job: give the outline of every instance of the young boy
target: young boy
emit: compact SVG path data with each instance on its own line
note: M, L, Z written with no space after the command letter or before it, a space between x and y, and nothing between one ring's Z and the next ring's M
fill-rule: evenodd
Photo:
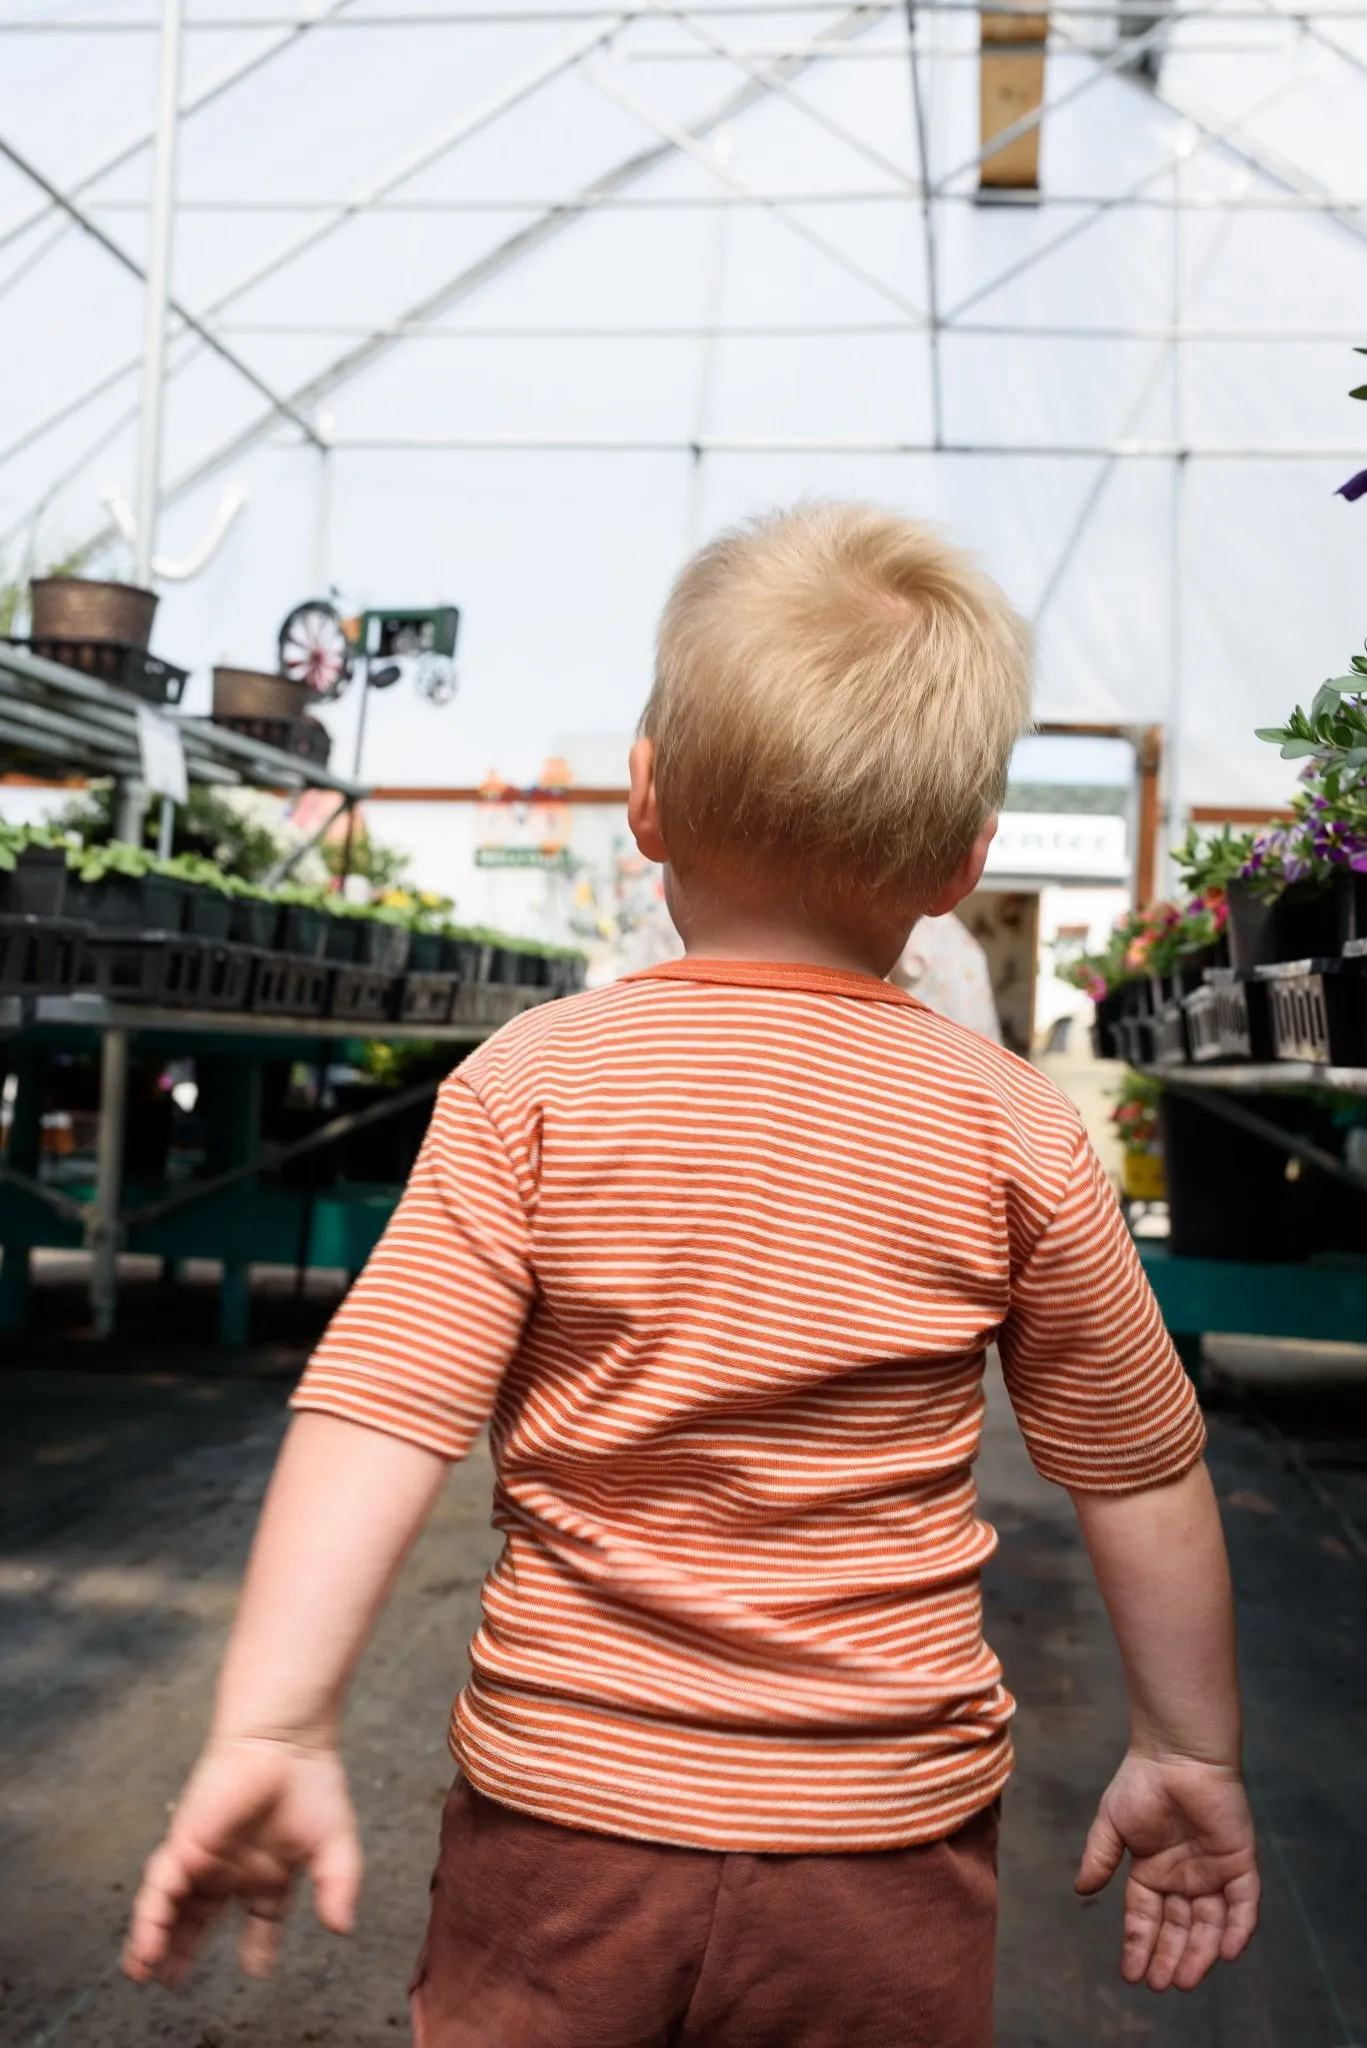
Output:
M1014 741L1028 718L1029 636L997 588L936 535L883 512L836 506L801 510L722 536L685 567L662 618L655 685L631 759L631 826L643 854L660 863L686 958L519 1018L449 1077L402 1204L307 1370L263 1515L207 1745L137 1899L125 1966L134 1978L180 1983L206 1926L232 1897L245 1902L244 1964L268 1970L293 1876L307 1868L327 1927L351 1926L362 1862L337 1747L345 1688L392 1579L454 1460L488 1420L504 1536L450 1735L457 1763L412 2005L421 2048L693 2048L990 2048L997 1805L1011 1767L1011 1701L981 1630L979 1572L996 1539L974 1512L985 1349L995 1342L1032 1459L1071 1492L1123 1655L1131 1701L1131 1743L1087 1840L1076 1888L1098 1891L1130 1853L1122 1975L1186 1989L1243 1949L1257 1921L1256 1849L1239 1771L1240 1721L1229 1582L1199 1412L1076 1114L1035 1071L886 982L918 917L949 912L981 875Z

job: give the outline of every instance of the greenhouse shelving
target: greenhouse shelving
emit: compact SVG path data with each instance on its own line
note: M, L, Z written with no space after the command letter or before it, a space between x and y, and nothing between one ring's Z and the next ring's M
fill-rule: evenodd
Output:
M219 1336L226 1345L247 1341L250 1265L268 1263L360 1269L399 1198L399 1187L370 1185L320 1192L280 1185L269 1178L282 1166L433 1097L437 1081L383 1094L373 1106L337 1118L292 1144L266 1144L262 1138L263 1069L269 1062L287 1060L321 1065L365 1041L431 1042L457 1049L479 1043L512 1016L549 998L546 989L489 986L460 990L457 1015L448 1025L359 1025L344 1020L241 1016L116 1005L90 995L0 1000L0 1046L18 1080L5 1162L0 1165L0 1328L21 1328L27 1319L30 1252L37 1247L86 1248L91 1254L91 1308L96 1336L111 1335L117 1317L119 1252L148 1252L173 1263L190 1256L222 1261ZM123 1178L132 1053L223 1062L225 1168L207 1177L166 1184L129 1201ZM40 1179L40 1058L45 1052L85 1050L100 1053L100 1133L93 1175L85 1187L60 1189Z
M1358 1343L1367 1341L1367 1262L1335 1255L1296 1264L1174 1256L1162 1240L1139 1238L1136 1245L1174 1342L1193 1376L1199 1376L1201 1337L1211 1333ZM1141 1070L1164 1086L1202 1100L1207 1109L1313 1169L1367 1195L1367 1178L1306 1139L1257 1114L1245 1098L1315 1089L1367 1097L1367 1068L1279 1062L1255 1065L1191 1066L1152 1065Z

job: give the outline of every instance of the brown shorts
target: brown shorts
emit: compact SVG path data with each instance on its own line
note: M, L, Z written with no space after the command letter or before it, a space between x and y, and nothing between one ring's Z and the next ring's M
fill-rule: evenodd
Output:
M411 1990L417 2048L752 2048L991 2048L998 1815L994 1805L943 1841L896 1851L847 1854L730 1854L644 1843L556 1826L495 1803L458 1778L446 1804L428 1931Z

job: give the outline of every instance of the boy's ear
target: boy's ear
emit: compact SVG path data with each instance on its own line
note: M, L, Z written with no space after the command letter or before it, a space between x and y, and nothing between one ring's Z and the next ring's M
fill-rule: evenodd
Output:
M650 739L639 737L632 746L629 759L630 785L627 812L629 826L639 850L646 859L661 864L667 863L668 855L660 828L654 778L654 746Z
M976 888L983 872L989 850L998 828L998 815L994 812L987 820L964 858L923 914L933 916L947 914Z

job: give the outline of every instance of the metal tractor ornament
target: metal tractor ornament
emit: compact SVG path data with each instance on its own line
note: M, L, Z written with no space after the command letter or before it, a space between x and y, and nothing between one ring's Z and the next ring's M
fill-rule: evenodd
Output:
M408 669L419 695L438 707L450 703L457 691L457 677L454 659L460 614L453 604L425 609L370 610L346 617L330 599L310 599L295 607L284 620L278 636L279 672L307 687L318 702L337 700L361 671L368 690L392 687Z

